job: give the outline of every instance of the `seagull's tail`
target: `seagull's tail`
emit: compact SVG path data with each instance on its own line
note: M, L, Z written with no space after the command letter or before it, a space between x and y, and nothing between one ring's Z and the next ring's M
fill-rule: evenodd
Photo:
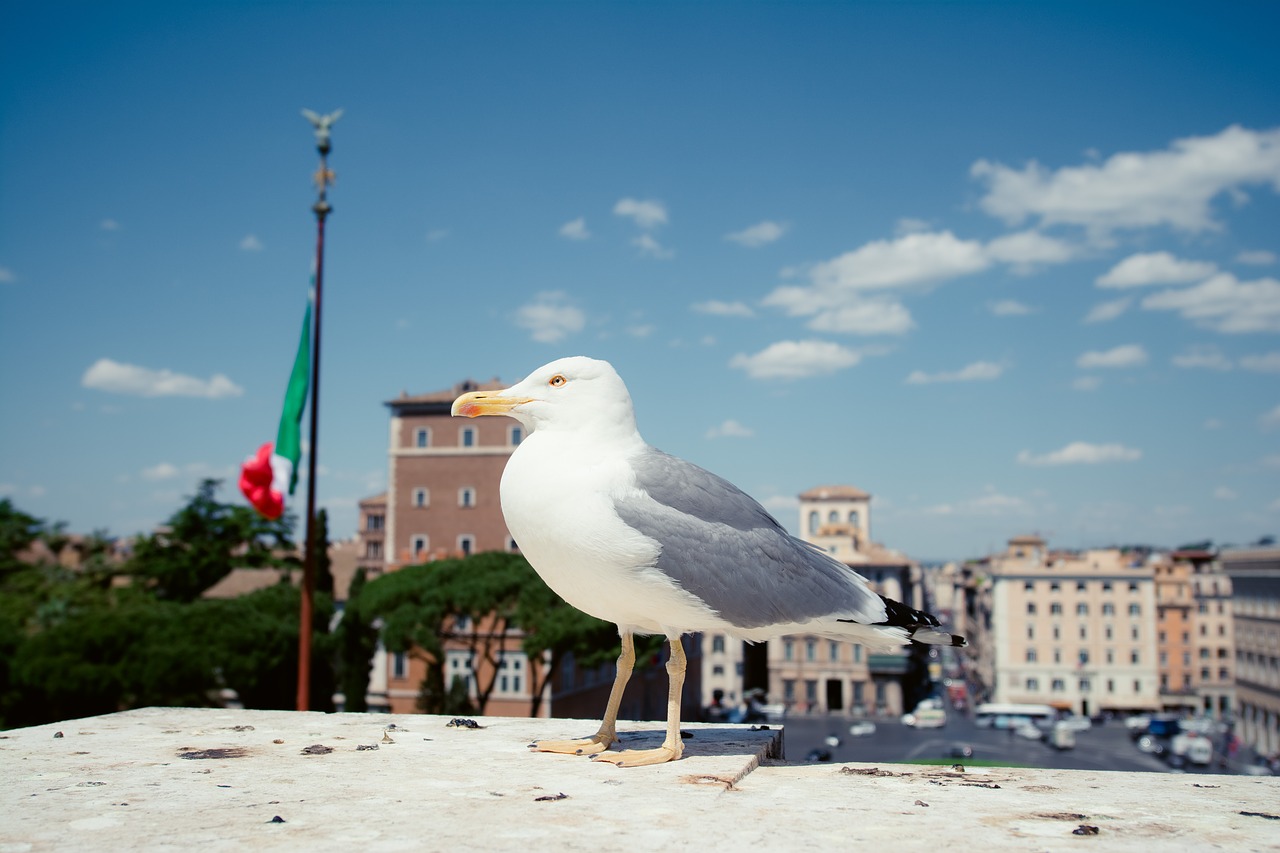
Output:
M967 645L964 637L943 631L937 618L923 611L915 610L902 603L880 595L885 607L885 620L874 625L900 629L907 641L924 644L961 647Z

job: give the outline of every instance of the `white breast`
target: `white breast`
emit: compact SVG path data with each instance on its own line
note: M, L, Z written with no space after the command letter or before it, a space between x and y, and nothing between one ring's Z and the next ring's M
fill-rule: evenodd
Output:
M658 543L626 525L614 511L614 498L634 488L634 476L620 448L587 447L562 433L534 433L527 437L508 462L501 481L501 503L507 525L525 557L553 591L582 611L632 630L657 633L675 629L692 629L714 617L706 607L654 568L660 548Z

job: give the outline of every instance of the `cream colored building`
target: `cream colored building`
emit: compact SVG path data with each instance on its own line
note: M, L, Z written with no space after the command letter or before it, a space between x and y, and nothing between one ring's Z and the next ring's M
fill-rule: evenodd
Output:
M1160 709L1156 635L1156 606L1153 569L1143 559L1112 548L1075 553L1049 551L1044 540L1034 535L1011 538L1005 553L991 556L987 569L990 586L990 635L987 649L992 658L992 701L1046 704L1077 713L1152 711Z

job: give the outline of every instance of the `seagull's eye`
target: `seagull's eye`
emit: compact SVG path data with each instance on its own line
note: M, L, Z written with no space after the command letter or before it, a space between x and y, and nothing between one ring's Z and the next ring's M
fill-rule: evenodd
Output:
M560 387L565 385L568 381L564 375L560 374L557 374L549 380L549 384L553 387Z

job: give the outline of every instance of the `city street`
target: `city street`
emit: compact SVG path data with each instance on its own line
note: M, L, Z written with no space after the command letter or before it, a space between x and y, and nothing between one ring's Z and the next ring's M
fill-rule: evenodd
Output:
M809 717L793 716L785 721L785 750L788 761L804 761L812 749L830 751L832 762L899 762L950 757L952 747L959 744L972 746L972 760L1039 768L1170 772L1170 767L1156 757L1140 752L1118 720L1077 733L1075 749L1057 751L1044 742L1025 739L1009 731L979 728L967 717L951 714L944 728L916 729L895 721L875 721L876 731L871 736L855 737L848 734L852 719L842 716ZM833 733L841 740L840 746L830 747L823 740ZM1188 767L1188 772L1221 772L1206 768Z

